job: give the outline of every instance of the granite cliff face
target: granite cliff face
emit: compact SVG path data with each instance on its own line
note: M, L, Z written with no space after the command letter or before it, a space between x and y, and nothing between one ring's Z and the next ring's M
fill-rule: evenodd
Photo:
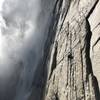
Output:
M100 53L99 55L100 49L100 13L99 15L100 7L100 1L99 1L94 10L89 19L90 24L92 33L91 42L91 48L90 55L92 63L93 70L94 74L97 78L99 82L99 89L100 87L100 67L99 69L100 65Z
M51 25L50 29L49 34L53 33L54 35L48 37L50 38L51 37L51 41L47 42L51 45L50 49L50 53L48 59L49 59L47 64L48 66L48 76L47 83L46 87L45 100L99 100L100 98L98 82L99 78L96 79L95 75L98 76L95 71L99 70L100 62L100 52L99 54L100 49L99 40L100 40L99 31L99 17L96 15L98 11L97 9L100 7L99 1L97 0L57 0L54 7ZM93 53L94 54L94 58L92 58ZM97 22L93 20L97 19ZM98 63L94 62L97 61ZM97 34L99 35L94 35ZM97 47L98 49L95 48Z

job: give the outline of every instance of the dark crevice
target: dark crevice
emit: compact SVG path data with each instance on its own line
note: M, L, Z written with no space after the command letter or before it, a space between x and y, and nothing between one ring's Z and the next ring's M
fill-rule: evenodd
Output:
M55 96L55 100L59 100L58 93L56 93Z
M92 48L93 52L95 50L93 50L96 45L100 40L100 36L93 45Z
M93 28L92 32L93 31L98 27L100 26L100 22Z
M56 68L57 64L56 58L57 56L57 50L58 44L56 40L55 45L55 49L53 57L53 61L51 67L51 72L49 78L50 79L54 69Z
M92 65L90 57L90 44L92 33L90 27L89 21L86 19L86 31L87 29L86 38L86 59L87 69L87 73L88 75L92 73L93 75Z
M87 16L87 20L93 12L99 0L97 0L93 7L91 9Z
M87 69L87 73L88 75L92 73L93 75L92 64L90 58L90 44L92 33L90 27L89 21L86 19L86 31L87 29L86 38L86 59Z
M96 98L96 100L99 100L100 98L100 93L97 79L96 78L93 74L92 63L91 64L90 53L90 44L92 32L91 31L89 22L86 18L86 23L87 21L86 26L87 31L86 38L86 59L87 69L87 73L88 75L91 74L93 75L93 84L95 92Z
M93 77L93 86L96 88L94 88L96 100L100 100L100 94L98 82L96 77L94 75Z

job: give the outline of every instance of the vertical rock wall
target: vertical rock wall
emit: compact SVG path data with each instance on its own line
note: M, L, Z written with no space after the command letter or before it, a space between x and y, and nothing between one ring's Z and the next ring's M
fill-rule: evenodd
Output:
M61 3L58 7L58 9L60 5L60 9L57 10L61 13L59 13L59 19L57 24L57 28L55 32L56 34L55 39L53 44L50 58L49 63L49 70L47 84L45 100L98 100L100 99L99 94L98 82L97 82L96 78L93 73L92 68L92 66L90 56L90 44L91 36L92 34L90 25L88 20L90 16L93 12L98 2L97 0L58 0L56 1Z
M96 7L91 15L90 14L89 20L91 28L92 33L91 42L91 53L90 51L91 56L93 71L95 76L96 76L99 83L99 90L100 88L100 0L99 1Z

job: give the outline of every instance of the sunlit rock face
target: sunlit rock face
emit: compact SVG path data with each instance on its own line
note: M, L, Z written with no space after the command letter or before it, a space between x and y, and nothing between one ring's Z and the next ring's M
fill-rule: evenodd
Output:
M95 9L91 15L89 19L90 24L92 33L91 44L91 53L90 51L91 57L93 68L94 74L95 74L98 80L99 84L99 89L100 87L100 1L99 1Z
M54 40L54 44L52 47L51 55L50 59L49 68L49 72L48 76L46 93L45 100L98 100L100 99L100 95L98 83L97 78L99 81L99 75L96 79L95 74L97 77L97 69L99 72L99 69L100 63L99 64L100 59L98 59L100 54L99 51L99 42L97 43L96 44L98 48L97 50L95 45L94 47L95 41L94 37L95 38L100 40L99 34L98 36L95 35L99 33L99 27L98 29L98 33L93 32L93 28L99 23L100 16L98 15L100 3L96 0L57 0L57 3L55 8L60 13L59 15L60 17L57 25L56 36ZM92 46L95 54L96 52L95 59L91 57L93 53L93 52L91 48ZM95 51L98 50L98 53ZM58 4L61 3L60 5ZM91 38L92 35L92 40Z

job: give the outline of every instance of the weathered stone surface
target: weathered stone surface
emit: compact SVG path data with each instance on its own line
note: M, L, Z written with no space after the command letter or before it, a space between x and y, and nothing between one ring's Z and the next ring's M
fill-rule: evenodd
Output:
M99 89L100 87L100 1L99 1L96 7L93 12L90 16L89 20L91 28L92 33L91 42L91 50L90 54L91 54L92 65L95 76L96 76L99 83Z
M99 91L98 84L96 78L93 73L92 68L92 66L90 56L90 41L92 33L91 30L90 25L88 20L93 11L94 10L97 3L97 0L58 0L56 1L61 3L62 4L57 6L59 7L60 6L61 9L57 9L61 11L58 11L60 16L58 22L56 32L55 30L56 35L53 46L52 47L51 55L49 63L49 71L47 83L46 95L45 100L98 100L100 99L99 95ZM67 3L68 1L68 5Z

